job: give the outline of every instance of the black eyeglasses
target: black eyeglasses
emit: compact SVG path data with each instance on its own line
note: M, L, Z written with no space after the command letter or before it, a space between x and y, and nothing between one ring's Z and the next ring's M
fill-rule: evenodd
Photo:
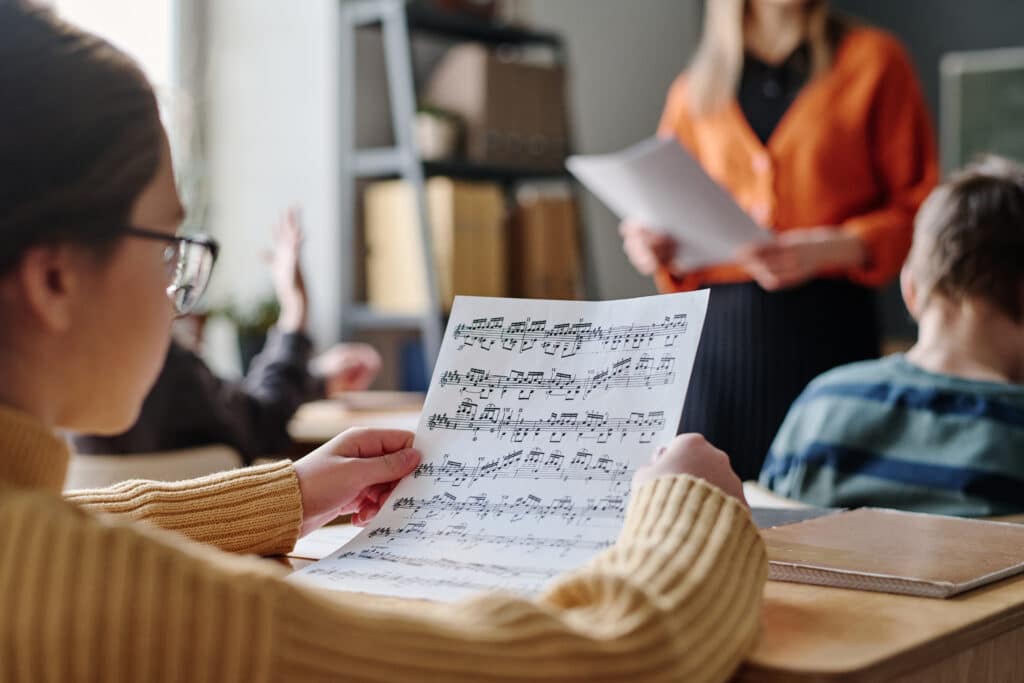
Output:
M188 314L192 311L206 289L219 252L219 244L211 237L204 235L195 235L185 236L171 235L129 226L125 228L125 233L131 236L160 241L167 243L163 258L168 270L169 283L166 292L173 303L179 316Z

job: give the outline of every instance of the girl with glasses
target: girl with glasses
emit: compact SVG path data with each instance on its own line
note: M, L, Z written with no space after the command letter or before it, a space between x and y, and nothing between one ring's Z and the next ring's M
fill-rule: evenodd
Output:
M343 512L363 522L374 515L395 483L420 462L407 431L350 430L296 463L284 462L175 483L131 481L103 490L60 493L69 455L56 430L114 433L131 425L166 353L172 318L195 303L216 253L211 244L175 236L182 216L167 145L150 88L137 68L108 44L63 23L25 0L0 0L0 385L0 679L15 681L270 681L727 680L756 639L767 557L726 456L696 436L679 437L636 475L633 500L619 541L585 567L560 579L536 600L491 593L458 604L378 603L364 596L320 593L281 580L279 566L239 554L283 554L297 538Z

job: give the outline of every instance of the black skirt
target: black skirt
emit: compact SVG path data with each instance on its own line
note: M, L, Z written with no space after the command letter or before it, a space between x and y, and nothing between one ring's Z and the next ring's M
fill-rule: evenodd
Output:
M697 432L704 434L709 441L729 454L735 470L743 480L756 479L769 448L789 408L808 383L822 372L843 364L878 357L880 343L874 291L843 280L821 279L796 288L769 293L755 283L712 285L709 306L679 429L680 433Z

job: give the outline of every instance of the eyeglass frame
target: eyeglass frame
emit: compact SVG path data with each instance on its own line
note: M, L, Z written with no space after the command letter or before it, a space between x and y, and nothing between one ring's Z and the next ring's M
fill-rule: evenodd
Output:
M207 235L200 234L196 235L172 235L129 225L124 227L123 233L130 236L164 242L175 246L179 260L183 251L181 244L194 244L208 249L212 258L210 269L211 273L219 255L220 245L215 239ZM178 304L175 295L181 287L172 281L167 287L166 292L179 317L187 315L194 310L194 304L183 311ZM210 280L203 284L203 289L196 298L195 303L199 300L205 292Z

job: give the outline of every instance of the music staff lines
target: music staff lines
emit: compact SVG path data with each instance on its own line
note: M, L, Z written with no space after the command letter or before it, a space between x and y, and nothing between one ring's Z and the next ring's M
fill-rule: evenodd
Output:
M640 443L649 443L665 426L664 411L630 412L626 417L611 417L605 412L570 412L552 413L546 418L524 418L522 408L516 409L489 404L481 408L474 401L466 399L461 402L454 415L439 412L428 417L427 428L432 431L436 429L473 432L473 441L477 440L481 432L493 435L500 439L508 437L516 444L530 438L539 438L541 434L548 434L550 443L560 443L566 436L573 435L581 439L593 438L599 443L607 443L612 436L619 435L623 439L632 434L637 435Z
M384 562L416 567L429 567L449 571L468 571L492 576L524 578L534 577L540 579L545 579L551 576L551 571L543 568L522 566L518 567L479 562L466 562L443 557L427 557L402 555L386 549L377 547L370 547L341 553L338 559L356 559L367 560L377 563Z
M600 498L589 498L579 504L570 496L555 498L547 502L537 496L530 494L513 499L503 495L500 500L492 501L486 494L470 495L460 499L448 491L428 498L404 497L398 498L392 505L393 510L408 510L410 518L433 518L443 515L472 515L481 520L492 518L507 518L513 522L528 519L544 520L550 518L558 518L570 525L582 525L601 520L618 520L625 512L627 499L623 496L607 496Z
M312 576L323 576L333 581L337 581L342 585L352 585L356 582L362 581L372 584L390 584L401 588L424 587L435 589L449 589L480 592L492 590L499 588L501 584L479 582L462 578L450 579L434 576L413 576L380 571L363 571L347 569L339 570L313 565L304 571Z
M665 348L674 346L679 337L687 331L687 314L676 314L666 317L660 322L611 326L606 328L583 320L573 323L561 323L548 325L548 321L527 319L506 324L504 317L480 318L456 325L453 334L455 340L461 342L458 349L475 346L486 351L496 348L523 353L532 349L539 343L544 354L569 357L582 352L604 352L621 350L651 348L658 339ZM601 348L584 351L595 344Z
M506 548L520 548L527 551L550 550L565 552L573 550L600 551L613 545L612 540L595 540L587 539L580 535L569 537L540 537L529 534L522 536L473 532L467 524L448 525L442 529L433 530L424 522L411 522L399 527L383 527L375 529L368 534L370 539L378 538L385 542L410 538L418 539L429 538L434 539L438 538L457 541L460 547L467 548L483 545L494 545Z
M614 460L606 455L597 456L586 450L580 450L569 457L557 450L547 452L538 448L516 450L494 459L478 458L476 465L467 465L445 453L440 463L428 462L420 464L411 475L415 478L431 478L438 483L446 483L453 487L471 486L481 480L513 479L519 480L604 481L629 481L633 471L628 462Z
M447 370L440 376L440 386L458 387L460 393L475 395L482 400L490 398L496 392L503 398L509 391L516 392L519 400L530 400L538 391L548 396L573 400L577 398L587 399L594 392L620 389L649 388L672 385L676 378L674 357L664 356L659 359L645 353L635 362L629 357L621 359L611 366L583 377L554 369L548 374L541 371L524 371L512 369L507 374L495 373L476 368L464 372L457 370Z

